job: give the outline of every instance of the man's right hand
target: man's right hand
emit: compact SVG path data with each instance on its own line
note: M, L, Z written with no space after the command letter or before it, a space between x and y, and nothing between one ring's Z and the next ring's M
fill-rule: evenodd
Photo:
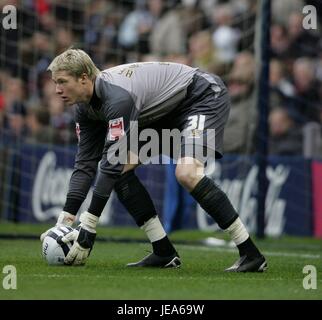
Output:
M61 226L67 226L72 227L73 224L76 218L76 216L64 211L62 211L59 216L56 223L55 227L48 229L48 230L41 234L40 239L42 243L44 239L47 236L48 232L54 228Z
M70 234L72 235L66 234L63 238L62 236L62 241L66 243L72 240L74 241L73 245L64 260L65 264L70 265L84 265L93 247L96 236L96 226L100 218L88 212L83 212L80 216L79 220L81 224ZM73 236L75 237L73 240Z

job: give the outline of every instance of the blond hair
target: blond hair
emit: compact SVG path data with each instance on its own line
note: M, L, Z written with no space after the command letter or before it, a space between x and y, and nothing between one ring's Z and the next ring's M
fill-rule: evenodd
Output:
M47 69L47 70L52 72L63 71L67 71L71 75L77 78L81 77L81 75L85 72L92 81L101 71L97 68L92 60L86 52L80 49L68 49L59 55L55 57Z

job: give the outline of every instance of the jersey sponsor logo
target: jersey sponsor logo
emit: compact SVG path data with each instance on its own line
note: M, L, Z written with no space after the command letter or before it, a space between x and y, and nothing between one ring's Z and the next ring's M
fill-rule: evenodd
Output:
M119 139L120 137L124 136L124 122L123 117L121 117L119 118L110 120L109 123L109 140L111 141L115 141Z
M81 132L79 123L76 123L76 128L75 126L76 133L78 140L79 143L80 141L80 130Z

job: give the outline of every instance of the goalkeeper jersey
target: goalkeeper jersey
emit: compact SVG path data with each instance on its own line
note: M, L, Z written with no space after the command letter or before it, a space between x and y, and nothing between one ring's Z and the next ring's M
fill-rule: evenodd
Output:
M192 81L192 79L197 70L188 66L176 63L158 62L147 62L145 63L138 63L122 65L105 70L96 78L95 85L95 92L105 108L113 109L118 107L121 99L123 103L127 103L129 109L135 108L137 112L139 124L143 126L155 121L175 108L184 98L187 92L187 88ZM107 115L102 113L99 118L102 120L111 120L105 116Z
M88 104L80 103L76 105L75 113L76 131L79 141L74 170L70 182L67 198L85 199L96 171L99 160L98 172L93 194L102 197L108 197L113 188L114 183L122 171L124 164L110 161L115 152L113 146L119 144L121 138L129 135L130 129L130 122L137 120L138 126L147 126L160 119L176 108L186 97L188 86L192 83L194 75L198 72L198 68L193 68L182 64L162 62L146 62L121 65L102 71L95 80L93 97Z

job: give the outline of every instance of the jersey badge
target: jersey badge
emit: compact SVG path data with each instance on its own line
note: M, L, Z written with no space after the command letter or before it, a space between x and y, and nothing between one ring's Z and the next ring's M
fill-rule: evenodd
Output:
M78 141L79 144L80 141L80 133L81 129L80 131L80 126L78 122L77 121L76 126L75 130L76 128L76 133Z
M119 139L120 137L124 136L124 122L123 117L121 117L119 118L110 120L109 123L109 140L111 141L115 141Z

